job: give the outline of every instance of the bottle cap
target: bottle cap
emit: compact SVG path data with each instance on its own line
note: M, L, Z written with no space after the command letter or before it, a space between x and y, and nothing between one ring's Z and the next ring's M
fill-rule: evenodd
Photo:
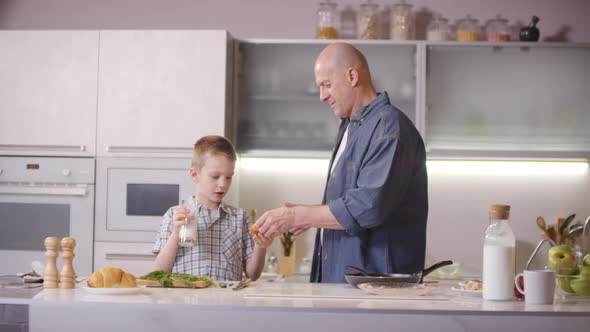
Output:
M510 205L507 205L495 204L490 206L490 212L489 210L490 217L491 219L502 220L507 220L509 219L510 209Z

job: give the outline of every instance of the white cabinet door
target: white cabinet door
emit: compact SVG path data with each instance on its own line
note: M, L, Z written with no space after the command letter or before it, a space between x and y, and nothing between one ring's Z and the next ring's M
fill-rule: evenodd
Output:
M226 100L226 71L228 56L228 34L224 31L102 31L100 38L99 93L98 100L98 156L177 155L190 156L191 146L201 136L210 134L225 135L226 112L229 104Z
M98 58L98 31L1 31L0 36L0 122L0 154L23 155L48 155L93 156L95 151L96 127L96 105Z
M155 243L136 243L100 242L96 241L94 248L94 272L104 267L117 267L138 277L153 271L155 256L150 250Z

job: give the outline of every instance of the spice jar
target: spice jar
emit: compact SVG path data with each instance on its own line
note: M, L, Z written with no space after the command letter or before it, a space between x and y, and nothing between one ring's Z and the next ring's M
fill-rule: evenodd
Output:
M495 19L489 21L486 27L486 33L487 41L496 42L501 42L510 41L510 35L511 35L509 26L507 20L502 18L498 15Z
M447 41L451 40L451 30L448 24L448 20L444 18L437 14L438 15L434 15L432 20L427 27L427 40L432 41Z
M357 39L379 39L379 24L378 5L374 4L369 1L360 5L360 9L358 17L357 28Z
M334 39L338 38L337 21L337 4L330 2L321 2L318 9L317 13L318 17L317 28L317 39Z
M404 0L401 0L401 2L393 5L391 12L390 23L390 38L393 40L409 40L413 39L414 29L414 16L412 10L412 5L406 4Z
M480 38L479 33L480 29L478 25L478 20L474 19L467 15L467 17L459 21L457 25L457 41L466 42L475 41L479 41Z

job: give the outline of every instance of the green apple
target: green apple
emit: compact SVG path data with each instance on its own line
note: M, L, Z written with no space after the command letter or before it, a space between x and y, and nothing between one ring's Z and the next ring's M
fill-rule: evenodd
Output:
M579 272L579 279L588 280L590 280L590 266L581 266Z
M570 285L576 294L582 295L586 295L586 296L590 295L590 279L573 279L570 281Z
M590 254L586 254L583 259L583 265L586 266L590 266Z
M568 275L574 274L576 271L576 258L573 250L570 246L566 245L558 245L550 248L548 255L548 262L549 268L557 272L557 274Z
M570 283L570 279L566 277L559 277L557 281L557 285L564 291L570 293L574 293L574 290L571 288Z

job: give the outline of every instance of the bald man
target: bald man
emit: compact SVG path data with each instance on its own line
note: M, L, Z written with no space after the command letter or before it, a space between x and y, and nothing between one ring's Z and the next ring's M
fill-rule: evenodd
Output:
M424 143L419 133L408 117L391 104L386 92L377 93L373 85L367 61L363 54L351 45L344 43L335 43L328 46L319 54L314 67L316 83L319 87L321 101L327 103L341 122L334 151L332 155L322 205L315 206L291 204L265 212L256 222L260 232L271 239L288 230L298 235L311 227L317 228L311 277L311 282L345 282L346 265L361 267L367 271L385 273L412 273L421 271L424 267L427 216L428 212L426 161Z

